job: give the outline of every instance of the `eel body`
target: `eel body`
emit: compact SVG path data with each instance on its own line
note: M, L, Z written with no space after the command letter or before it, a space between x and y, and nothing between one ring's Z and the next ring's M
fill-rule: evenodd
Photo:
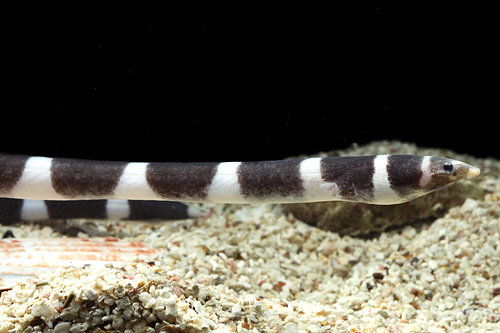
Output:
M145 221L168 220L177 220L202 217L208 216L208 213L197 208L178 202L143 200L124 200L120 199L98 200L82 200L60 201L0 198L0 223L10 223L24 221L35 221L67 219L103 219Z
M405 202L452 184L462 178L472 179L480 174L480 169L462 162L441 157L409 155L385 155L350 157L333 157L251 162L193 163L149 163L83 160L0 154L0 197L24 199L61 200L115 199L130 200L158 200L192 202L237 203L276 203L332 201L348 201L387 205Z

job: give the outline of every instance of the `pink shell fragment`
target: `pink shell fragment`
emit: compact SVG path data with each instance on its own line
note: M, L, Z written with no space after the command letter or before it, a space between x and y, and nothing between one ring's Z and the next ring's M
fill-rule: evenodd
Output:
M110 237L102 238L28 238L0 239L0 290L10 289L18 280L60 267L72 266L79 267L86 265L94 267L102 267L106 264L121 265L137 261L139 255L151 256L161 251L154 249L141 242L129 242Z

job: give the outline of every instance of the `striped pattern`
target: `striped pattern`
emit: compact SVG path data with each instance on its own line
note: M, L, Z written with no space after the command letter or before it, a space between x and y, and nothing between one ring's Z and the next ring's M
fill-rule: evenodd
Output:
M122 200L118 199L102 200L88 200L56 201L44 200L0 198L0 223L10 223L24 221L58 220L75 219L113 219L143 221L170 220L176 220L201 217L205 217L209 214L199 209L179 202L142 200Z
M196 163L135 163L79 160L54 158L0 155L0 196L13 198L59 200L102 199L168 200L192 202L247 203L272 202L306 202L338 200L363 202L375 204L392 204L404 202L451 184L461 178L472 178L479 175L479 169L458 161L439 157L404 155L387 155L352 157L312 158L301 160L250 162Z

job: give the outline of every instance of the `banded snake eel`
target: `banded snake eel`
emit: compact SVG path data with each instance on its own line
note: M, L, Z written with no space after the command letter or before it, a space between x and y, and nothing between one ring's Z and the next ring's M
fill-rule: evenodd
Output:
M24 207L43 207L32 200L48 200L55 203L45 204L46 213L62 202L79 201L80 208L58 208L62 211L83 210L105 218L110 214L129 219L133 207L129 204L139 200L150 205L145 211L159 209L153 205L168 201L226 203L279 203L333 201L346 201L385 205L403 203L448 186L463 178L471 179L481 174L479 169L460 161L441 157L410 155L386 155L343 157L332 157L250 162L154 163L99 161L0 154L0 197L14 199L29 199L23 203L13 201L9 203L14 215ZM126 207L117 213L106 213L107 207ZM202 212L193 211L191 216L202 216ZM94 200L92 204L80 200ZM77 207L78 203L74 202L72 207Z

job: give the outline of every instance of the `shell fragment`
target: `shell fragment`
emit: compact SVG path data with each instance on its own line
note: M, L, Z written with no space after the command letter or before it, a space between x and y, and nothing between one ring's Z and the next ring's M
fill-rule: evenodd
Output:
M102 238L45 238L41 239L31 238L0 239L0 290L10 289L18 280L60 267L72 266L79 267L86 265L94 267L101 267L107 264L121 265L137 261L140 255L152 256L160 251L152 248L141 242L128 242L110 237Z

